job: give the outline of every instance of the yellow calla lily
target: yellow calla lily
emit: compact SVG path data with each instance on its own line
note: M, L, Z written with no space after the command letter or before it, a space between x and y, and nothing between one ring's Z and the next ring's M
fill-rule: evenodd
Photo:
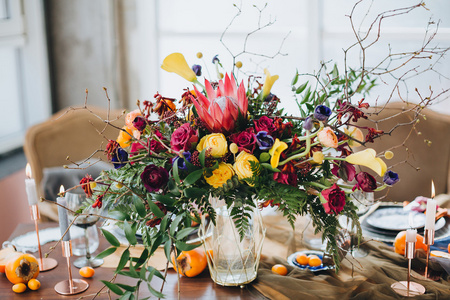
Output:
M282 142L278 139L276 139L272 148L268 151L271 156L272 156L270 162L272 167L275 168L278 166L281 153L288 148L288 145L284 142Z
M172 53L165 58L161 66L162 69L168 72L173 72L191 82L197 81L197 79L196 75L192 69L191 69L187 63L183 54L179 53Z
M350 155L344 159L349 163L357 165L365 166L371 169L376 172L379 176L383 176L387 170L387 166L384 161L380 158L376 157L376 150L369 148L364 150Z
M276 80L278 80L279 76L277 75L271 76L270 71L269 73L268 69L264 69L264 72L266 76L265 81L263 87L262 96L263 100L270 92L272 87Z

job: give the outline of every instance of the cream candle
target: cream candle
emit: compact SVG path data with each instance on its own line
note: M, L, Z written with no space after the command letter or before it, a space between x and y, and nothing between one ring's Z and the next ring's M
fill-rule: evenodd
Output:
M58 211L59 221L61 236L65 235L64 236L62 240L65 241L69 241L70 239L70 231L68 231L69 225L67 211L64 207L66 206L66 201L64 197L58 197L57 199L58 207ZM60 191L60 193L64 193L64 188L65 187L61 186Z
M407 229L406 234L406 242L416 242L417 240L417 230L415 229Z
M25 183L27 196L28 202L30 206L35 205L37 205L38 201L38 198L36 189L36 185L35 181L32 177L31 168L29 164L27 164L26 169L26 174L27 178L25 179Z
M426 220L425 229L432 230L436 229L435 228L436 205L436 200L434 200L435 194L435 190L434 183L432 180L432 194L431 199L427 199L426 212Z

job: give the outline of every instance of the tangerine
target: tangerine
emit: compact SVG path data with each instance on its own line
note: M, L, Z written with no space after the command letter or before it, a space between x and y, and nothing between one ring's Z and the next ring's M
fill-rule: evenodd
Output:
M394 243L394 251L399 254L403 255L405 254L406 240L406 231L400 231L395 238ZM415 245L416 249L422 249L427 252L427 247L424 243L424 237L419 234L417 234L417 240Z
M39 281L40 280L35 279L31 279L28 283L28 288L31 290L38 290L40 288L41 284Z
M321 265L322 264L322 260L316 255L310 255L309 258L308 265L312 267L317 267Z
M89 278L95 275L95 271L92 267L86 266L81 268L80 267L79 273L82 277Z
M286 267L284 265L280 264L276 264L271 268L273 269L271 269L273 273L278 274L283 276L287 275L288 271Z
M301 265L308 265L309 259L309 257L305 254L298 254L296 258L296 261Z
M449 242L447 249L450 254L450 244Z
M21 293L25 292L27 287L26 286L24 283L18 283L12 286L12 290L16 293Z

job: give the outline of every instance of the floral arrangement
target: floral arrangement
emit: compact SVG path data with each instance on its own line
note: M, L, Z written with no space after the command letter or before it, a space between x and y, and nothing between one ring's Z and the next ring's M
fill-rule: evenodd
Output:
M359 151L360 145L370 142L383 132L368 127L365 136L361 129L351 125L366 117L364 111L369 105L362 100L355 105L332 92L341 78L335 75L323 95L312 92L307 83L298 84L299 74L292 81L292 90L303 99L298 102L301 113L301 117L291 116L276 108L281 100L270 91L278 76L265 71L264 82L258 76L239 83L235 74L217 74L223 78L213 83L205 78L204 85L197 80L202 67L190 68L182 54L174 53L165 58L162 65L164 70L178 74L194 84L181 95L178 109L175 100L156 94L154 102L144 101L142 106L126 115L125 126L121 129L117 139L108 141L105 152L115 169L103 172L95 181L89 174L80 183L93 202L91 206L105 209L122 222L130 244L136 244L135 231L142 230L144 245L149 247L148 256L159 246L165 245L167 258L173 250L189 250L196 246L185 243L186 236L192 231L191 222L200 222L200 216L207 214L214 223L215 211L209 202L209 195L225 200L227 207L232 208L232 217L241 235L249 225L248 211L257 205L261 208L272 206L277 208L293 226L297 217L309 214L317 231L322 231L329 251L338 265L338 245L336 239L339 231L338 216L344 214L351 218L359 234L361 233L356 212L357 208L350 195L355 189L372 192L394 184L400 179L394 171L387 171L387 165L370 147ZM371 85L360 90L362 96L369 91ZM219 59L215 57L213 62L218 65ZM373 175L380 176L378 182Z

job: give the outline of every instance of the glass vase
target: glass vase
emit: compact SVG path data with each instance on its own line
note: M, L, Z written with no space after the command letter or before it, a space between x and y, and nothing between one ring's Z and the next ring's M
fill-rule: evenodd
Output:
M204 219L200 228L200 233L207 255L208 265L211 277L215 283L225 286L242 286L251 282L256 278L264 239L266 231L261 218L260 210L256 207L250 214L249 225L242 239L230 214L231 208L227 208L223 200L213 199L212 202L216 212L216 226L210 221L207 225Z

